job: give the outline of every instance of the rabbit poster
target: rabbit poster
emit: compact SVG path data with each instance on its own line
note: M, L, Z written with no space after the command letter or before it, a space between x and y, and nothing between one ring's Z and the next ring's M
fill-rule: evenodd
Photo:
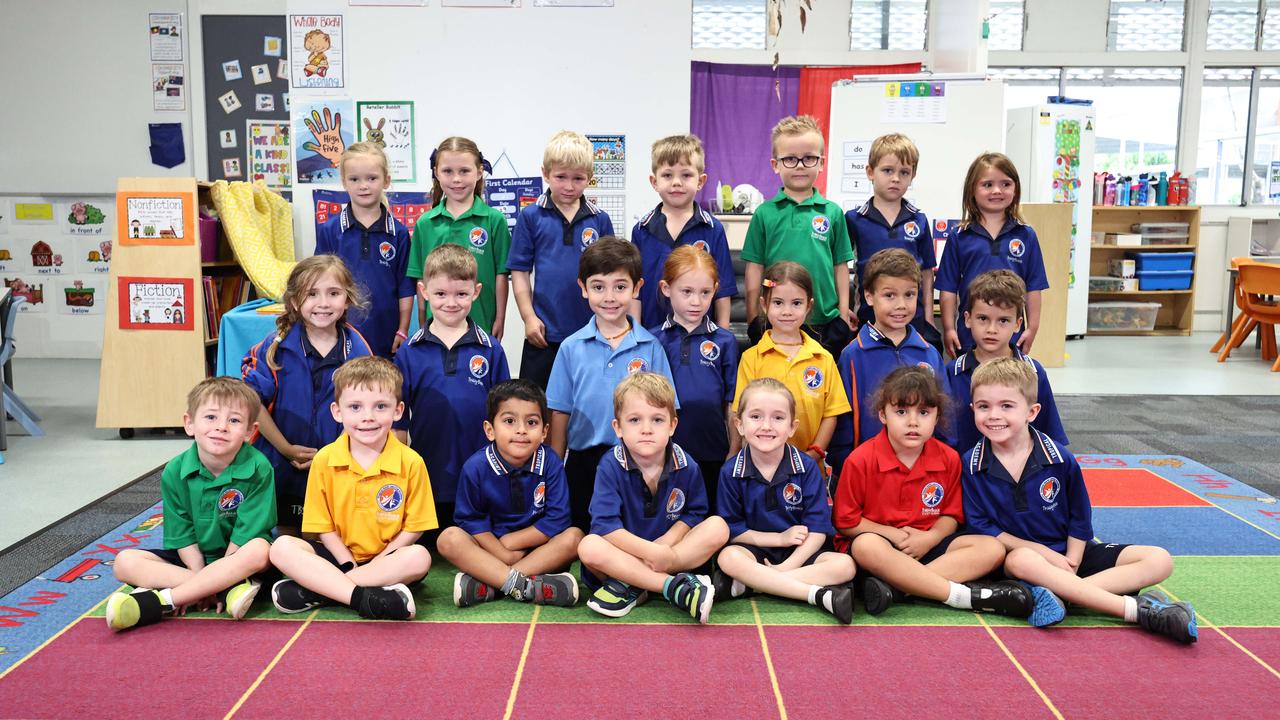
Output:
M387 156L393 182L416 182L416 155L414 125L414 103L410 101L388 101L382 102L362 101L356 103L358 140L377 143L382 147Z

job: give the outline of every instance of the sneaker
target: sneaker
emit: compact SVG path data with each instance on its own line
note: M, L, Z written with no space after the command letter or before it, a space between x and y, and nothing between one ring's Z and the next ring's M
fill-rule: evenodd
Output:
M553 573L540 575L529 576L533 590L531 600L534 604L567 607L574 606L578 600L578 588L577 579L570 573Z
M715 595L715 590L709 577L704 575L693 575L689 573L680 573L673 578L667 592L667 596L671 604L684 611L704 625L708 622Z
M139 589L130 593L116 592L111 594L107 600L106 609L106 622L112 630L119 631L155 623L162 619L163 615L174 610L171 606L165 605L159 592L147 589Z
M735 582L733 578L722 571L717 564L713 569L711 577L711 585L715 591L715 595L723 601L735 597L731 591Z
M602 586L585 602L589 608L603 615L611 617L622 617L629 613L633 608L647 600L649 594L645 590L633 587L613 579L607 579Z
M1039 586L1022 583L1032 595L1033 609L1028 618L1029 624L1034 627L1047 627L1059 623L1065 618L1066 610L1064 603L1049 589Z
M497 589L463 572L458 572L455 576L453 592L453 600L456 607L470 607L499 599L502 595Z
M272 598L274 606L281 612L287 614L294 614L308 611L330 603L329 599L304 587L292 579L282 579L274 584L272 588Z
M243 619L260 589L261 585L258 581L247 580L229 589L226 593L225 604L228 614L234 619L238 620Z
M414 617L416 610L412 594L404 583L381 587L363 587L363 592L353 596L353 607L360 616L369 619L409 620Z
M1188 602L1173 602L1163 593L1151 591L1138 595L1138 624L1147 631L1164 635L1185 644L1196 643L1198 636L1194 607Z
M883 613L896 602L904 601L905 596L886 582L874 576L867 576L862 585L864 603L867 613L873 616L877 616Z
M819 607L835 616L840 623L847 625L852 622L854 611L854 602L852 589L847 585L843 584L834 586L826 586L819 589L815 598Z
M1001 580L994 582L970 582L965 584L971 592L972 609L987 612L992 612L1002 615L1021 618L1029 618L1034 608L1032 593L1027 585L1017 581Z

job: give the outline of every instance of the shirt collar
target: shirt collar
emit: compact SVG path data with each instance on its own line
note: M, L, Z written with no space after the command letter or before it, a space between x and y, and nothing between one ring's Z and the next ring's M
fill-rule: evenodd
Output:
M888 228L894 227L907 221L919 213L919 208L905 198L901 198L901 206L896 219L891 223L875 208L873 199L869 198L864 204L858 207L855 212L859 215L870 219Z
M195 475L201 474L220 483L225 483L235 479L246 479L252 477L255 471L255 467L249 450L251 446L246 443L241 445L234 458L217 478L213 478L212 474L204 465L200 459L197 445L193 442L186 452L180 457L179 474L183 479L188 479Z
M704 315L699 325L691 332L686 330L683 325L675 321L673 315L669 315L660 328L665 331L675 329L683 336L688 335L712 335L718 327L710 318L710 313Z
M980 364L976 356L976 348L973 348L956 359L953 366L956 374L967 374L973 372ZM1011 343L1012 358L1026 362L1032 366L1034 373L1034 364L1030 362L1029 357L1023 354L1017 346Z
M1032 449L1022 474L1023 477L1028 477L1035 471L1052 465L1063 464L1066 459L1055 441L1032 426L1028 426L1032 441ZM970 473L987 472L1011 484L1016 484L1022 478L1016 479L1010 477L1006 469L998 463L991 465L994 455L989 438L983 437L969 457Z
M639 224L655 236L662 237L674 242L674 238L671 238L666 228L666 218L663 212L663 204L659 203L654 209L640 219ZM711 215L695 202L693 215L681 232L688 230L692 225L703 224L710 226L713 224Z
M579 207L575 217L570 220L570 225L576 224L582 218L600 213L601 209L587 198L584 193L580 198ZM555 204L550 197L551 191L548 189L539 197L536 203L539 207L560 214L559 208Z
M778 474L776 470L774 478L766 480L753 463L749 449L745 446L733 459L732 476L738 478L756 478L760 483L772 484L772 480L778 479ZM802 453L792 445L786 444L783 462L778 465L778 471L785 471L789 475L798 475L804 473L804 469Z
M473 344L477 344L487 347L492 347L492 338L472 320L467 318L467 330L452 347ZM439 338L430 332L428 326L420 327L410 340L410 344L433 343L444 347L444 342Z
M387 439L383 449L371 467L365 469L366 476L384 473L396 475L402 474L403 460L405 447L396 437L394 433L388 432ZM331 446L328 461L329 467L345 467L350 468L357 465L350 451L350 438L344 431Z
M357 221L350 209L350 203L344 206L340 216L340 228L344 232L353 227L357 229L366 230L373 230L380 227L385 233L395 235L394 220L385 206L381 206L381 214L378 220L371 226L366 228Z
M527 463L519 468L510 468L496 447L495 443L491 442L485 449L485 457L492 471L497 475L508 475L516 471L522 471L540 476L544 474L546 462L546 445L540 445Z
M800 206L805 206L809 205L818 206L825 206L828 202L815 187L811 196L803 201L798 203L787 195L782 187L777 193L769 202L776 204L780 207L784 206L788 203Z
M304 328L300 333L299 337L301 345L302 353L305 357L314 357L322 359L328 359L334 357L338 357L345 358L349 349L345 332L345 328L338 326L338 339L334 346L330 351L328 355L321 355L311 342ZM301 322L294 326L301 328Z
M863 324L859 332L860 336L866 335L866 342L859 336L859 345L865 349L871 349L878 346L894 349L903 349L908 348L923 349L928 345L916 330L910 325L905 326L906 333L900 345L894 345L892 340L874 327L873 323L868 322Z
M998 239L1016 228L1025 224L1011 217L1007 218L996 238L992 238L986 228L980 222L976 223L970 223L969 227L982 236L993 241Z
M476 206L479 201L479 197L473 195L473 202L465 211L455 218L448 214L446 207L446 203L443 198L440 202L430 208L425 214L428 217L440 217L442 216L456 220L461 220L476 213Z
M896 470L905 474L914 474L918 471L925 473L946 471L946 466L941 452L936 444L926 441L919 457L911 468L907 468L897 455L888 436L887 429L883 429L871 440L873 453L881 473L890 472Z
M803 343L792 359L793 362L812 356L818 356L822 350L822 346L805 332L801 331ZM765 332L760 341L757 345L760 349L761 354L773 351L780 354L784 354L776 345L772 339L772 332L770 330Z
M688 467L689 461L682 448L674 442L669 442L667 450L667 457L661 479L664 479L674 472ZM619 442L613 449L613 456L625 472L640 472L634 458L623 442Z
M598 328L596 315L592 314L587 326L591 338L610 347L613 352L618 352L638 345L641 338L638 335L644 330L635 319L627 316L632 329L622 337L616 347L612 347L608 341Z

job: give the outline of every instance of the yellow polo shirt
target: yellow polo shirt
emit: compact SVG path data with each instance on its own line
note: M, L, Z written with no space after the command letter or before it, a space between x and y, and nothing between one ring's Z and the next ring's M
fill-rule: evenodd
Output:
M735 394L732 407L737 413L742 392L751 380L764 377L776 378L789 389L795 398L798 425L790 443L802 450L807 449L813 442L822 419L852 412L835 363L830 354L817 342L803 332L804 343L791 359L773 343L771 331L766 331L758 344L744 352L740 357Z
M361 468L354 460L350 452L348 436L344 433L337 440L321 449L314 456L310 470L304 504L302 531L315 533L336 532L351 552L357 563L367 562L379 553L401 532L422 532L438 527L431 487L425 464L419 455L390 434L382 452L370 469Z

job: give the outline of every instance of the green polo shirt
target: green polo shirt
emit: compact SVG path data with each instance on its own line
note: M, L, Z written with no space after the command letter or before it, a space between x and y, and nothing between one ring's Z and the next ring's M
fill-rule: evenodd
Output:
M262 453L247 443L242 446L231 464L216 478L203 466L194 441L189 449L169 462L162 473L161 488L163 507L164 548L174 550L197 544L208 563L223 556L230 543L241 546L255 538L271 539L271 531L276 523L276 505L273 469Z
M854 256L842 208L835 202L826 199L815 190L810 198L798 204L780 190L775 196L756 209L749 224L741 256L744 261L767 266L779 261L795 261L811 272L814 288L814 305L808 319L812 325L826 324L839 315L833 268L837 264L848 263Z
M511 243L511 237L505 216L476 197L471 207L455 219L446 210L443 200L421 216L415 226L407 276L422 279L424 261L430 251L443 244L451 243L468 249L476 259L478 267L477 279L483 286L468 316L487 332L491 331L496 318L496 276L507 273L506 262Z

